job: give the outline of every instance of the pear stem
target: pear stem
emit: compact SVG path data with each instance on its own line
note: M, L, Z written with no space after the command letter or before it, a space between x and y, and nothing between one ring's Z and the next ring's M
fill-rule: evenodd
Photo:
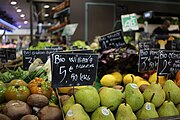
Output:
M171 99L170 95L170 92L168 92L168 102L170 102L170 97Z
M126 107L127 104L126 99L124 98L122 98L125 104Z
M160 83L159 82L159 77L157 76L156 84Z
M153 93L151 97L150 101L151 103L154 97L155 93Z
M74 85L73 88L73 92L72 96L73 94L75 105L76 103L76 98L74 92Z
M132 79L132 83L134 83L134 79L133 75L131 75Z
M112 105L106 108L108 109L114 106Z

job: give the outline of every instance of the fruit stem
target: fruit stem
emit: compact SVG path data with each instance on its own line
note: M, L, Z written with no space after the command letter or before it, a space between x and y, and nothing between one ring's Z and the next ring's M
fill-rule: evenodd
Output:
M42 84L40 83L38 83L38 87L41 87Z
M112 105L106 108L108 109L114 106Z
M170 102L170 92L168 92L168 102Z
M72 96L73 94L75 105L76 103L76 98L74 92L75 94L74 89L74 85L73 88L73 92Z
M152 100L154 97L155 93L153 93L151 97L150 102L152 102Z
M127 104L126 99L124 98L122 98L125 104L126 107Z
M132 83L134 83L134 79L133 75L131 75L132 79Z
M20 86L19 85L15 85L15 87L17 90Z
M157 75L157 79L156 84L160 83L159 82L159 77Z

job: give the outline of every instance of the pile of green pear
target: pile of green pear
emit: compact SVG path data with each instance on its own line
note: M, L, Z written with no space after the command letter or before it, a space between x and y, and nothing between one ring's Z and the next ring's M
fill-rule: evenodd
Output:
M175 116L180 118L180 88L171 80L167 80L163 86L158 83L151 83L142 93L138 87L135 83L129 83L126 85L124 90L117 89L109 87L104 87L100 90L95 89L95 87L91 86L87 86L76 91L65 103L62 107L64 114L66 120L133 120L146 119L161 118L169 116Z

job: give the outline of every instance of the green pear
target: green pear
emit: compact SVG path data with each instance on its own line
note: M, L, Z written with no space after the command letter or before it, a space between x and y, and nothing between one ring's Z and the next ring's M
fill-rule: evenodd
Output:
M65 103L63 106L63 110L65 114L66 114L70 107L75 104L74 97L72 95Z
M112 111L116 110L122 101L123 95L122 91L117 89L105 87L105 88L102 89L99 93L100 98L101 102L101 105L104 106L108 107L111 111Z
M163 87L163 91L164 90L166 95L166 99L169 99L168 97L169 95L168 96L169 93L167 92L170 92L170 96L171 94L170 99L170 100L175 104L176 104L180 103L180 88L171 80L167 80L164 85Z
M144 99L142 94L139 89L137 85L133 83L128 83L125 87L125 92L124 90L125 94L126 103L130 105L133 111L136 111L142 107L144 103Z
M159 117L158 113L157 112L154 104L150 102L146 102L140 110L138 110L138 112L136 114L137 118L140 119L142 119L155 118Z
M175 107L178 109L180 115L180 104L179 104Z
M93 112L91 116L91 120L115 120L113 113L109 110L111 109L106 108L108 107L102 106L100 107L99 107Z
M65 120L90 120L90 118L86 112L84 111L83 107L79 104L75 104L71 106L67 113L65 117Z
M132 109L130 105L126 103L121 103L123 104L120 104L116 113L115 118L117 120L137 120L137 118L135 114L134 114Z
M100 106L100 98L98 93L96 89L92 86L87 86L87 87L79 89L75 94L75 98L77 103L81 104L84 108L86 112L92 112L97 108Z
M165 93L160 84L158 83L152 83L144 90L143 94L145 102L150 102L150 101L156 106L154 107L159 107L161 104L162 106L162 104L165 100ZM154 93L155 94L152 100L151 101L151 97Z
M171 101L166 100L160 107L157 111L160 117L169 116L178 116L179 115L179 111L178 110L175 106L173 102Z

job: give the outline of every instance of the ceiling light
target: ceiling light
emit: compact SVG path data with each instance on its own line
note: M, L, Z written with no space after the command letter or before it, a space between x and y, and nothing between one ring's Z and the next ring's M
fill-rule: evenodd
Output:
M14 0L12 0L11 3L11 5L16 5L18 3Z
M44 5L44 8L49 8L51 6L47 5Z
M23 26L19 25L18 24L18 28L21 28Z
M21 14L20 17L23 17L21 18L25 17L25 14Z
M18 13L22 11L23 10L19 8L18 7L16 11L18 12Z
M50 14L45 14L44 17L48 17L49 15Z
M24 24L27 24L28 22L29 21L24 21Z

